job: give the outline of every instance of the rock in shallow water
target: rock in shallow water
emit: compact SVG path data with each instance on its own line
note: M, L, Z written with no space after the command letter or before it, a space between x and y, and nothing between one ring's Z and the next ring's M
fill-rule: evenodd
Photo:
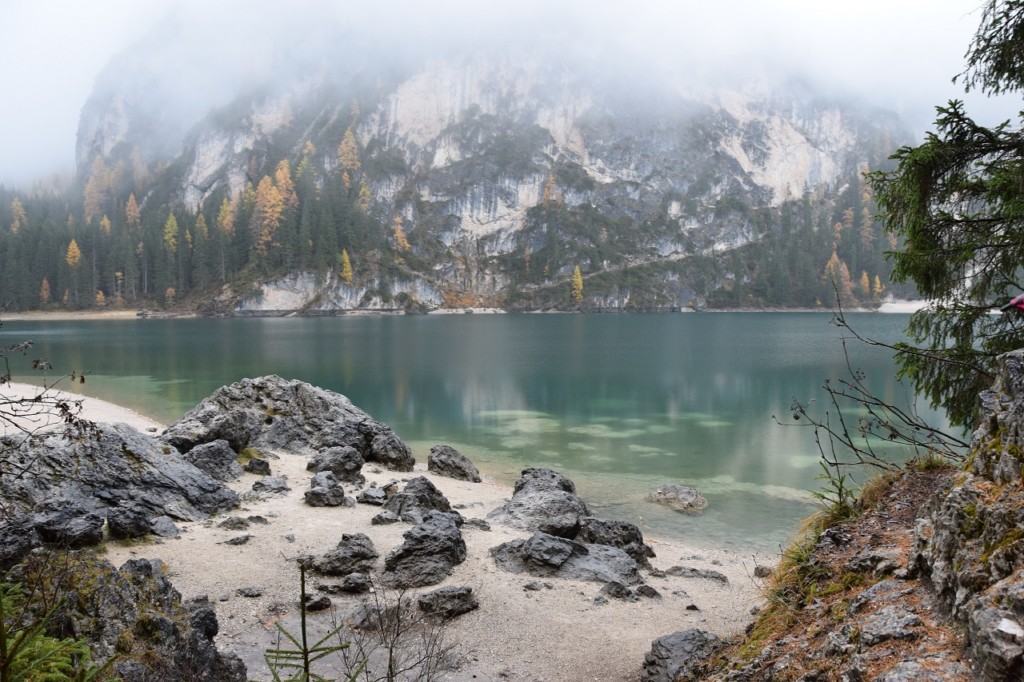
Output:
M654 491L648 495L648 500L682 513L697 513L708 507L708 501L698 490L692 487L678 484L666 484L660 486Z

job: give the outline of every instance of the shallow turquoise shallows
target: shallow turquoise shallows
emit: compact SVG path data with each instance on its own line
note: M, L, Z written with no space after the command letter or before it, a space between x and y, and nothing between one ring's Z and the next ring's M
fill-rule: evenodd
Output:
M0 346L31 338L35 345L29 358L14 358L15 381L42 380L28 371L29 359L44 356L60 371L88 371L87 383L73 390L129 406L164 422L172 422L218 387L248 376L272 374L303 380L343 394L376 418L390 424L424 462L431 444L453 443L497 482L512 483L524 466L550 466L570 476L596 513L638 522L648 535L745 550L777 551L815 504L809 491L820 487L818 453L811 433L793 423L789 407L796 397L823 413L826 408L825 379L848 376L839 331L826 313L710 313L660 315L509 315L349 316L330 318L7 322L0 330ZM849 342L850 360L880 395L905 405L907 390L895 381L890 353ZM644 501L649 490L669 481L697 486L711 502L707 512L690 518ZM902 339L906 315L852 314L847 317L862 335L888 341ZM480 516L488 510L466 510Z

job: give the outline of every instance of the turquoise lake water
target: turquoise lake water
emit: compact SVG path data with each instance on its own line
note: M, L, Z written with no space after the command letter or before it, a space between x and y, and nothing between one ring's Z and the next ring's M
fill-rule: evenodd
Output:
M739 549L776 551L815 507L809 491L819 487L818 453L809 430L775 423L792 424L789 409L794 397L824 405L824 380L847 375L839 332L828 313L708 313L659 315L544 315L346 316L334 318L297 318L7 322L0 330L0 346L30 338L35 344L30 357L46 357L58 371L88 371L87 383L73 390L125 405L164 422L174 421L214 389L243 377L273 374L302 380L344 394L376 418L391 425L423 462L431 444L450 443L472 458L487 475L510 484L524 466L550 466L570 476L597 513L638 522L647 535ZM907 390L895 381L889 352L850 343L851 364L865 372L874 390L891 401L905 401ZM690 518L644 501L648 492L666 481L695 485L710 499L709 510ZM890 341L901 339L907 315L848 314L847 319L865 336ZM41 380L27 371L29 362L14 358L15 381Z

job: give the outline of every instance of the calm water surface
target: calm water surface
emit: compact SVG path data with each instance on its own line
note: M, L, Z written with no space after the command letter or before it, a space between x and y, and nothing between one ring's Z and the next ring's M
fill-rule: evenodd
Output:
M823 381L846 374L839 334L826 313L716 313L661 315L484 315L312 318L11 322L0 328L0 345L30 338L36 343L31 356L48 358L58 370L88 370L87 383L75 391L127 405L164 422L172 422L219 386L250 376L271 374L300 379L344 394L375 417L391 425L424 462L431 444L453 443L498 481L511 483L525 465L551 466L574 478L582 495L599 513L641 523L646 535L747 549L776 550L815 506L808 492L819 487L818 453L808 430L775 424L773 414L789 425L792 398L824 402ZM689 518L643 501L646 493L665 481L695 485L707 495L711 507L701 516ZM905 390L895 382L889 352L850 344L854 366L866 371L874 389L892 400L905 400ZM861 334L890 341L902 338L906 315L854 314L848 317ZM16 374L15 380L38 381L39 375Z

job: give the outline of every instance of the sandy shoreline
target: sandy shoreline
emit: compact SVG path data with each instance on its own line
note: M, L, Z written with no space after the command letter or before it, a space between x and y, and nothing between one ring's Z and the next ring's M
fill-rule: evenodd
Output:
M442 678L449 680L638 680L644 654L655 637L696 626L723 635L737 634L751 618L750 609L761 602L762 581L753 577L755 564L771 564L776 558L694 547L649 539L657 554L651 564L662 570L679 565L718 571L728 576L728 584L697 578L646 576L646 581L662 595L634 603L611 599L605 604L595 603L601 584L509 574L498 569L487 552L495 545L530 534L492 523L490 532L468 527L463 530L469 556L442 585L471 586L482 607L453 621L448 636L459 644L461 669ZM322 554L336 544L343 533L363 532L370 536L382 558L400 543L407 524L372 526L370 520L380 508L361 504L351 508L312 508L302 501L310 476L303 456L280 453L270 463L274 474L288 476L290 492L261 499L249 492L257 477L248 473L230 486L244 496L241 509L202 522L180 523L180 538L129 544L108 543L103 555L117 567L130 558L158 558L165 561L170 578L185 599L206 595L215 604L220 624L218 646L236 651L246 661L251 679L268 679L262 653L273 644L274 620L292 624L297 614L298 582L294 559L303 554ZM417 471L407 475L364 466L368 480L381 484L425 474L467 518L482 518L512 495L511 488L488 481L476 484L434 476L425 471L426 452L417 452ZM160 429L164 426L117 404L71 394L71 399L83 399L83 417L94 421L127 423L140 430ZM227 516L262 516L270 523L254 524L246 531L230 531L217 526ZM334 615L342 618L357 604L359 597L332 597ZM0 389L0 395L35 395L40 388L19 383ZM263 592L257 599L238 596L238 588L256 586ZM314 616L314 626L327 628L331 611ZM232 546L224 541L245 534L253 536L244 545ZM552 587L530 592L523 586L536 580Z

